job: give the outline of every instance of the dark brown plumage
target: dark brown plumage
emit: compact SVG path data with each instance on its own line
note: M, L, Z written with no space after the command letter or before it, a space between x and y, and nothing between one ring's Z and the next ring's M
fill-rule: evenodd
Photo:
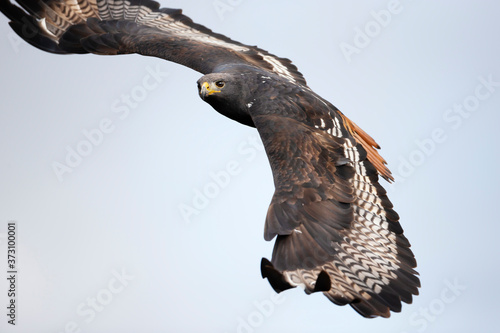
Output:
M364 317L390 317L390 311L401 311L401 302L411 303L413 295L418 295L419 280L414 269L416 262L398 221L399 217L378 180L380 175L391 182L392 177L377 149L375 141L331 104L313 92L295 66L287 59L277 57L259 48L239 43L195 23L176 9L160 9L157 2L146 0L77 0L46 0L40 1L18 0L19 7L6 0L0 0L0 10L11 20L10 25L25 41L45 51L59 54L76 53L90 53L106 55L137 53L173 61L205 74L198 82L200 97L222 114L245 125L256 127L262 139L272 168L276 190L267 214L264 236L268 241L276 237L272 260L262 259L261 273L277 292L301 285L307 293L322 292L335 304L349 304Z

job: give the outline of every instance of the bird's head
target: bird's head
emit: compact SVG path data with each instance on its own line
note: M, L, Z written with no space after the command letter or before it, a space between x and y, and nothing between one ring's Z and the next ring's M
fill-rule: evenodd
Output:
M245 79L245 75L230 73L213 73L202 76L197 82L199 95L203 100L209 104L220 113L243 124L253 126L253 122L248 111L247 105L252 99L252 94Z
M242 94L245 87L244 86L240 75L229 73L212 73L202 76L197 82L199 94L202 99L207 102L214 100L227 100L225 101L230 102L236 97Z
M226 84L226 80L222 79L223 78L217 79L207 80L208 78L204 76L204 77L200 79L197 83L200 96L203 100L207 100L211 95L218 94L222 93L224 88ZM227 90L227 88L223 94L216 96L212 96L218 98L216 97L224 96Z

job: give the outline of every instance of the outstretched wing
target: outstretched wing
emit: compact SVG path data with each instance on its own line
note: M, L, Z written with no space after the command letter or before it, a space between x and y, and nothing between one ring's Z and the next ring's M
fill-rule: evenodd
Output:
M362 142L357 141L356 136L344 116L326 104L322 108L317 105L308 104L304 98L291 101L289 97L287 102L275 102L277 108L286 107L286 115L268 105L265 112L252 118L262 138L272 168L276 190L267 214L264 237L268 241L277 236L271 261L262 259L262 277L266 277L277 292L300 285L309 293L321 291L333 302L340 305L349 304L364 317L390 317L390 311L400 312L402 302L411 303L413 295L418 295L419 280L415 271L416 261L399 223L399 218L378 180L377 170L367 158L367 153ZM303 109L307 116L302 119Z
M10 25L19 36L39 49L56 54L87 53L111 55L136 53L144 55L158 57L184 65L205 74L222 70L227 66L235 64L247 64L276 74L295 84L306 86L306 80L289 59L277 57L259 48L234 41L203 26L195 23L178 9L159 8L159 4L151 0L16 0L22 8L6 0L0 0L0 10L11 20ZM374 148L376 144L370 137L346 118L346 125L367 150L369 159L385 179L392 180L384 161Z
M157 2L149 0L16 0L23 9L6 0L0 0L0 10L11 20L10 25L19 36L34 46L48 52L61 54L74 53L91 53L105 55L127 54L134 53L158 57L184 65L204 74L215 72L223 66L234 64L246 64L264 69L279 75L294 83L306 85L306 81L290 60L277 57L261 49L236 42L201 25L195 23L178 9L160 8Z

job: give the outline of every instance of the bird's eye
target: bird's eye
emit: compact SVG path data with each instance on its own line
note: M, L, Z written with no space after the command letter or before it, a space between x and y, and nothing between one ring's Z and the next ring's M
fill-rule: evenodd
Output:
M225 82L223 81L219 81L215 82L215 85L220 88L223 88L225 86Z

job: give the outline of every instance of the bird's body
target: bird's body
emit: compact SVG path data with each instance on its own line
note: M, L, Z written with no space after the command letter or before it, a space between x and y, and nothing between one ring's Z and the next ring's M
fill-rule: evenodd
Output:
M364 317L389 316L391 311L401 311L401 301L411 303L413 295L418 294L419 281L414 270L416 263L408 242L399 223L399 218L378 180L379 175L389 181L393 178L377 150L378 146L372 138L341 113L338 109L310 89L302 75L288 59L280 58L256 47L241 44L194 23L179 10L159 8L157 3L147 0L45 0L41 1L17 0L22 9L5 0L0 0L0 9L11 21L12 28L24 39L40 49L57 54L76 53L92 53L106 55L135 53L163 58L187 66L204 74L198 83L200 97L221 114L245 125L256 127L261 137L272 168L276 190L267 214L264 237L268 241L276 237L272 260L262 259L262 276L267 278L277 292L301 285L307 293L322 292L335 304L349 304Z

